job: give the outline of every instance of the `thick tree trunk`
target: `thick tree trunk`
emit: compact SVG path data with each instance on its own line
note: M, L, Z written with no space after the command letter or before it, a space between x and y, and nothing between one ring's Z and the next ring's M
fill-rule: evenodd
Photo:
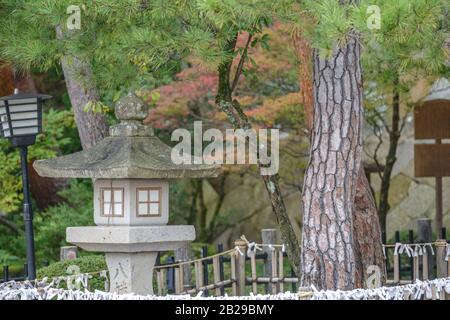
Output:
M380 226L374 198L369 183L362 167L359 171L353 211L353 232L355 247L355 254L356 272L355 285L358 287L364 286L367 276L366 271L368 266L373 265L380 266L383 284L385 277L385 262L383 252ZM310 46L308 41L300 33L294 34L294 43L299 61L299 73L302 102L309 130L312 130L313 124L313 108L314 104L313 81L313 51Z
M74 55L61 57L61 63L64 74L68 92L74 113L74 115L83 149L88 149L107 136L108 136L108 128L105 115L103 114L91 112L85 112L84 108L89 101L99 101L99 95L92 79L92 71L89 65L75 56ZM63 39L64 35L60 27L57 27L57 38Z
M314 118L311 139L311 158L305 175L303 201L304 213L303 217L301 281L303 286L314 285L321 289L353 289L356 285L356 271L355 248L353 232L353 212L358 176L361 164L363 111L362 106L362 81L360 63L360 46L353 37L344 47L335 49L330 58L321 58L316 51L314 55Z

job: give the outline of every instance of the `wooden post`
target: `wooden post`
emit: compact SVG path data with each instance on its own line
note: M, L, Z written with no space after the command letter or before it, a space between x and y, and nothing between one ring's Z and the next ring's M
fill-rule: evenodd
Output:
M216 284L220 282L221 280L220 271L220 267L219 256L215 256L217 257L213 257L213 271L214 283ZM221 288L217 287L215 290L216 297L217 296L221 296Z
M433 260L428 258L428 249L426 248L425 247L423 253L422 257L422 261L423 271L422 269L423 280L429 280L430 277L429 272L429 265L430 265L429 261L431 260Z
M419 270L420 262L419 260L420 256L418 255L413 257L413 279L415 280L420 279L420 274Z
M257 281L256 262L256 252L254 252L251 256L250 258L251 262L251 266L252 284L252 292L255 294L257 294Z
M235 241L235 247L238 247L243 254L237 253L235 257L236 259L236 266L237 290L237 295L240 296L244 296L246 292L245 284L246 286L245 264L246 242L240 239Z
M418 243L432 243L432 232L431 219L425 218L421 218L423 219L418 219L417 223L417 227ZM434 259L427 258L432 256L432 252L430 247L426 246L424 248L424 253L422 258L422 262L423 280L427 280L431 278L430 275L430 270L434 270Z
M266 253L267 257L264 267L264 276L269 278L272 277L272 251L267 246L263 246L263 251ZM264 229L261 231L262 243L266 245L269 244L275 244L276 240L276 229ZM269 282L266 287L266 292L268 293L272 292L272 287L273 283Z
M203 269L202 262L200 261L196 261L195 264L195 272L196 284L196 288L198 291L201 287L205 286L203 284L204 277L203 274Z
M174 267L175 273L175 292L176 294L180 294L183 290L183 286L181 276L182 272L181 268L177 267L175 269Z
M436 233L440 233L439 232L443 226L443 212L442 181L442 176L436 176L435 179L435 190L436 208L436 212L435 223ZM442 141L440 138L436 139L436 144L439 145L443 142Z
M276 251L273 247L272 250L271 255L272 269L272 273L271 278L277 278L277 256ZM277 283L272 283L272 294L277 294L277 287L278 287Z
M446 240L440 239L438 240L437 240L435 245L436 247L436 255L437 277L440 278L447 277L448 272L447 261L445 260L446 248L447 244Z
M284 292L284 254L282 250L279 250L279 258L278 263L279 261L278 270L278 275L280 279L279 286L279 292L282 293Z
M191 245L187 243L185 244L184 244L179 248L174 251L174 255L177 262L188 261L191 259L192 255L192 251L190 246ZM185 291L191 288L191 273L190 266L189 264L185 264L181 266L182 272L181 278L183 279L183 286L182 291Z
M164 295L166 292L166 283L165 278L166 280L166 273L165 275L166 269L163 268L158 271L157 272L157 277L158 295L160 296Z
M400 256L398 253L393 255L394 263L394 281L397 285L400 281Z

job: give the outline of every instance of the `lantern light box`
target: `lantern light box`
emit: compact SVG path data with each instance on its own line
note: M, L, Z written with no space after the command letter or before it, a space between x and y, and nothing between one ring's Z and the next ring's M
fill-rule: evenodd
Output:
M29 145L34 143L36 135L42 132L42 102L52 97L46 95L30 93L19 93L17 89L16 89L13 95L0 98L0 124L2 137L10 139L15 146L25 144Z

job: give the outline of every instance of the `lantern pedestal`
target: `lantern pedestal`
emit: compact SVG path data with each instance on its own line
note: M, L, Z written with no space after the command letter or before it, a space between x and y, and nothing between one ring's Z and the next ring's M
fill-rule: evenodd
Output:
M153 270L158 252L143 252L141 253L106 253L105 255L110 277L110 292L114 292L120 294L133 292L133 293L141 295L153 294Z
M105 226L83 227L73 227L67 228L66 235L66 241L88 251L105 252L107 264L110 276L110 291L117 293L133 293L142 295L153 294L153 284L152 284L154 264L159 251L174 250L195 239L195 230L193 226L178 226L171 225L167 226Z

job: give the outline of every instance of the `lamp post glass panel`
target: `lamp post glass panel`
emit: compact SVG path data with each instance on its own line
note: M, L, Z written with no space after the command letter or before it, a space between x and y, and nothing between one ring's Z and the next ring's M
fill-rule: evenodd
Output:
M35 258L33 228L33 216L30 195L28 177L28 169L27 150L28 146L34 144L36 140L36 136L42 131L42 101L52 98L51 96L31 93L21 93L16 89L13 95L0 98L0 128L1 137L9 139L12 145L20 149L22 175L23 189L23 211L25 226L25 232L27 256L27 272L28 278L32 280L36 278L35 269Z

